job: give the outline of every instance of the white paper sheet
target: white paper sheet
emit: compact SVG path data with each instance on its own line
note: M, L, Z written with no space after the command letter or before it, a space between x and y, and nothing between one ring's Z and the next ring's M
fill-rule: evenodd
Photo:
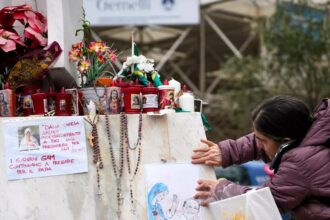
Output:
M26 120L18 120L12 119L3 122L4 143L6 155L6 167L8 179L9 180L49 176L75 173L88 172L88 166L85 131L84 126L84 122L82 117L62 117L60 121L58 118L35 118L37 119L26 118Z
M158 219L161 220L165 219L178 220L186 220L190 219L195 220L204 220L204 215L198 202L191 197L196 193L195 188L197 184L197 180L201 178L201 174L202 170L200 165L194 165L190 163L171 163L169 164L151 164L145 165L145 176L147 193L146 198L147 202L148 218L150 220L154 220Z

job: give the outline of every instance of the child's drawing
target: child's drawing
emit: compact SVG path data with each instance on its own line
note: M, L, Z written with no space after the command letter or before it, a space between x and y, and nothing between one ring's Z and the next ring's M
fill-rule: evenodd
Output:
M145 165L147 192L147 198L148 220L200 220L204 219L202 215L199 203L191 197L195 194L195 187L200 174L200 167L195 165L183 163L179 163L177 164L159 164Z

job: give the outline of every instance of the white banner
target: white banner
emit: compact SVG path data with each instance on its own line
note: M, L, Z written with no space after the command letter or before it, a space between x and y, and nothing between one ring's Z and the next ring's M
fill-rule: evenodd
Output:
M200 15L200 4L199 0L84 0L84 7L86 11L86 16L93 26L110 26L133 25L150 25L154 24L161 25L175 25L198 24Z
M67 174L86 172L88 171L88 166L85 131L84 126L84 122L82 117L62 117L61 119L57 118L50 118L19 120L9 120L3 122L3 130L5 142L6 158L6 167L8 180L22 179L27 178L49 176Z

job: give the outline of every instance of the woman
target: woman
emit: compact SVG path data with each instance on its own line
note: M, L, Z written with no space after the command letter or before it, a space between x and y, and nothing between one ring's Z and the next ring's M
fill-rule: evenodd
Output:
M36 149L39 145L38 141L32 134L32 132L30 128L26 128L24 131L24 135L20 143L20 148L25 150L28 149L28 150L32 149Z
M160 203L168 193L169 193L168 188L165 184L161 183L156 183L151 189L148 194L148 205L149 219L154 220L152 219L159 220L164 220L166 219L164 211Z
M168 196L169 192L168 186L163 183L156 183L150 190L148 194L148 210L149 220L166 220L173 217L176 211L178 204L178 198L176 194L173 195L170 208L168 210L164 210L164 207L162 207L161 202L162 201Z
M222 141L217 144L207 140L202 140L208 147L195 149L192 158L192 163L200 163L212 166L221 166L225 167L246 162L251 160L262 159L266 162L270 162L275 174L271 179L260 187L269 187L278 207L281 212L292 211L294 218L306 220L317 219L330 219L330 147L330 99L323 100L316 109L312 118L306 105L300 100L287 96L277 96L265 101L253 111L252 116L254 132L235 140L228 140ZM195 197L203 200L202 205L206 205L211 201L242 194L250 190L251 188L232 183L224 178L217 181L209 180L199 180Z

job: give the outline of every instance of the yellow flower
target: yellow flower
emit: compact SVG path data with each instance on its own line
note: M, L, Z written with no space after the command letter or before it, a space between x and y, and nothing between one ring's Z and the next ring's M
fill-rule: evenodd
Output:
M81 51L78 49L71 49L73 50L69 51L69 57L71 62L75 62L78 61L81 56Z
M89 45L88 49L92 51L95 51L97 53L101 53L105 52L108 48L104 42L91 42Z
M90 60L84 58L79 62L78 69L80 73L82 73L89 70L91 64Z

